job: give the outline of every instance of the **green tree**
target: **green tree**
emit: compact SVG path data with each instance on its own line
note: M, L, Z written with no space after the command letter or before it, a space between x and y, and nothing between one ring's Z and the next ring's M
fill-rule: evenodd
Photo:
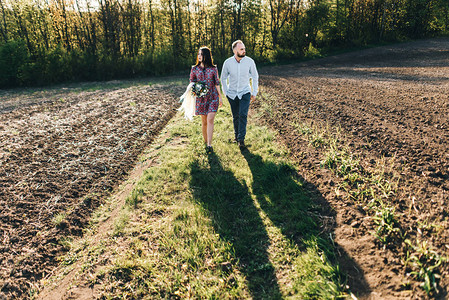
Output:
M25 65L28 61L28 54L27 50L26 43L20 40L15 41L10 41L5 43L4 45L0 46L0 86L6 87L20 85L21 83L22 70Z

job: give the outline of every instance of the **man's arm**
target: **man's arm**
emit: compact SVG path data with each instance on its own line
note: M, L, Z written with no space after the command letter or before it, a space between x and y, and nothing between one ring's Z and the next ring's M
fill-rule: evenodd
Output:
M258 81L259 77L257 69L255 64L253 60L252 63L250 67L250 77L252 78L251 83L252 81L252 88L251 101L254 101L258 92Z
M222 87L222 90L225 96L227 95L228 86L227 85L227 80L229 76L229 72L227 64L226 60L223 66L220 79Z

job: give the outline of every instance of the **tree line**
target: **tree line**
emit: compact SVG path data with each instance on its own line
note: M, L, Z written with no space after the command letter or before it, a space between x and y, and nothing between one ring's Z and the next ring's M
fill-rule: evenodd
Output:
M169 74L188 69L195 59L198 47L206 45L212 49L215 61L220 65L224 59L232 54L230 46L233 40L240 39L244 41L249 54L259 62L264 62L295 59L327 52L331 50L445 34L448 30L449 0L215 0L0 0L0 87L49 84L78 80L106 80L116 78Z

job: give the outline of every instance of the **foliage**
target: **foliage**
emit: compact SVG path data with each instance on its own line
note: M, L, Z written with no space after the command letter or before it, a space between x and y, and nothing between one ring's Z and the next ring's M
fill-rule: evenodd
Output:
M424 37L447 32L449 23L448 0L311 0L304 3L298 0L254 1L232 0L209 1L165 0L105 0L97 3L92 0L81 1L57 0L16 1L8 0L0 2L0 87L51 84L59 82L78 80L105 80L130 77L167 74L182 70L187 72L188 66L194 63L196 51L202 45L210 46L219 65L232 54L230 44L238 38L245 42L247 53L258 61L280 61L321 55L337 47L344 48L382 42Z
M320 55L320 51L311 44L313 43L309 43L309 46L307 50L305 50L304 56L308 58L312 58L319 57Z
M12 86L20 84L20 78L23 76L22 71L28 60L28 55L25 43L20 40L16 41L11 41L6 43L0 47L0 86Z
M403 234L396 217L394 208L388 207L384 205L379 206L381 207L375 207L376 211L374 218L374 223L376 226L374 233L376 237L385 247L389 246L393 247L401 243L402 237Z
M407 239L404 243L408 246L407 253L407 259L406 263L412 270L410 274L422 281L421 285L428 295L434 295L439 293L438 286L438 281L440 277L439 272L439 267L445 262L447 262L447 258L441 256L428 245L426 241L416 241L416 245Z

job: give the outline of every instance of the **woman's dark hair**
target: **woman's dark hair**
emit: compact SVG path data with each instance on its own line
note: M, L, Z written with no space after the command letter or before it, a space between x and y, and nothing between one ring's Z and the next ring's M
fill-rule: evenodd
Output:
M204 46L199 49L201 51L203 58L203 63L205 67L210 67L215 66L213 62L211 51L208 47ZM202 63L198 61L198 55L196 61L196 66L198 66Z

